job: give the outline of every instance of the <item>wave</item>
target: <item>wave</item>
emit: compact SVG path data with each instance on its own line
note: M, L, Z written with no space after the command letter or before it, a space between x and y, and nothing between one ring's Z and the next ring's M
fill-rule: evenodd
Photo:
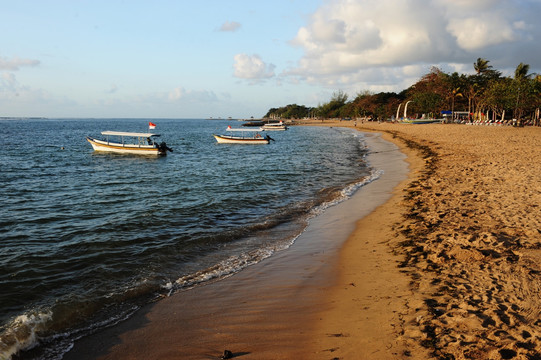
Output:
M0 337L0 360L7 360L17 353L21 350L30 348L36 344L37 337L36 333L47 328L52 318L52 311L48 310L43 312L36 312L20 315L6 325L6 329Z
M97 319L84 326L76 328L71 328L65 331L53 333L54 323L54 311L50 309L38 311L34 311L18 316L13 320L4 326L5 329L0 336L0 360L8 360L22 351L29 352L24 358L28 358L44 360L60 360L73 346L75 341L83 337L105 328L115 325L131 317L141 306L132 304L131 306L109 313L100 320ZM32 350L39 345L39 349L33 355Z
M357 191L362 187L380 178L383 173L383 170L371 169L369 175L365 177L356 182L352 183L348 185L344 188L338 191L338 195L333 199L322 204L313 209L313 217L321 213L326 209L332 206L334 206L350 198Z
M172 282L168 282L161 286L168 291L168 297L178 291L190 289L196 286L224 279L237 273L247 267L258 263L271 256L276 252L288 249L302 233L306 227L307 224L298 232L287 241L250 251L241 253L230 257L212 266L194 273L183 276ZM308 213L305 220L315 217L323 212L330 207L334 206L350 198L362 187L380 178L383 173L383 170L372 169L369 175L355 182L348 185L344 188L335 192L332 198L312 208Z

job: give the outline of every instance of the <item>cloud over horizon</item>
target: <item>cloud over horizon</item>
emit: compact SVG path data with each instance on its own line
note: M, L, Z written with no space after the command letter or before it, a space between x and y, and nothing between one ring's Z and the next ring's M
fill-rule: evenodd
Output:
M206 104L204 103L214 102L218 100L217 95L213 91L205 90L187 90L183 87L178 87L169 92L168 96L168 100L175 102L182 101L197 103Z
M251 56L243 53L234 56L234 76L238 78L251 80L256 82L271 78L275 76L274 70L276 65L271 64L267 64L263 61L259 55L255 54Z
M540 67L541 51L535 42L541 35L536 16L541 12L541 2L537 0L521 1L521 7L515 6L514 1L496 0L467 1L463 0L405 0L398 2L391 0L327 0L309 19L306 25L300 28L291 44L303 50L304 54L295 67L284 72L285 75L297 77L311 83L329 86L351 86L361 84L368 86L384 88L388 85L402 86L422 74L411 72L411 66L422 65L427 69L432 65L441 66L451 70L466 69L473 72L473 63L478 56L488 59L494 67L507 68L516 67L516 53L511 56L502 51L502 46L525 57L522 61L536 68Z
M16 57L9 59L4 57L0 57L0 70L16 71L20 69L20 67L32 67L40 65L40 61L36 60L28 59L24 59Z

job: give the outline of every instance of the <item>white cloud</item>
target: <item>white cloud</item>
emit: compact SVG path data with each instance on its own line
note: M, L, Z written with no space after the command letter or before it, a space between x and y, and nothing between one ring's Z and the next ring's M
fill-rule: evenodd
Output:
M419 65L407 65L402 67L403 74L407 76L414 77L418 77L422 75L426 70L427 69L423 66Z
M481 14L467 18L460 18L450 19L447 28L450 33L456 38L457 44L460 48L467 50L476 50L491 45L495 45L513 41L516 37L512 24L506 23L505 19L495 14Z
M26 59L22 59L17 57L11 59L3 58L5 57L0 57L0 70L7 70L14 71L19 70L20 67L27 66L33 67L34 66L38 66L41 62L37 60Z
M233 32L238 30L241 26L241 24L237 22L233 21L231 22L227 21L221 25L219 29L219 31L229 32Z
M263 61L259 55L254 55L250 56L246 54L237 54L234 58L234 76L238 78L259 81L266 79L271 78L275 76L274 70L276 65L271 64L267 64Z
M177 87L168 93L167 97L169 101L176 102L182 101L187 102L192 102L206 104L204 103L214 102L218 99L216 95L213 91L203 90L187 90L182 87Z
M320 8L310 16L306 25L300 28L291 44L302 49L305 53L295 66L285 71L283 75L331 87L371 84L366 80L377 81L374 86L397 81L397 86L414 73L418 73L417 65L429 70L431 65L455 69L473 69L472 63L479 57L488 58L495 67L515 66L520 62L529 63L532 68L541 68L541 51L535 42L541 35L541 29L535 16L541 12L541 0L522 0L519 4L505 0L326 0ZM378 74L382 79L374 79L374 74Z

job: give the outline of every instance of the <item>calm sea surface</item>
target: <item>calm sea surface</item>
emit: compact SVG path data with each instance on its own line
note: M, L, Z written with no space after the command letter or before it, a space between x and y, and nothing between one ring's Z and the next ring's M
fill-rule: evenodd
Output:
M127 318L143 304L174 292L228 276L281 250L288 248L305 227L308 220L336 202L347 198L360 186L376 177L363 160L367 152L361 133L341 128L293 127L286 131L269 133L276 141L268 145L237 145L217 144L211 134L223 132L227 125L238 127L241 122L220 120L120 119L26 119L22 120L0 120L3 133L0 142L0 359L10 359L17 351L22 358L60 359L76 339ZM157 125L156 131L174 152L164 157L143 157L95 153L85 139L86 135L97 136L105 130L146 132L149 120Z

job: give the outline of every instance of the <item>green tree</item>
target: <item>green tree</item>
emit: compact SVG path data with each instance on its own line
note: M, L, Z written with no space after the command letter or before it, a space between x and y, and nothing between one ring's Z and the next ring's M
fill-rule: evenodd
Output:
M445 101L448 95L448 89L449 87L447 82L448 76L436 67L432 67L429 73L425 75L416 83L409 88L407 92L407 100L413 100L413 104L410 104L412 111L430 116L435 113L439 113L446 108Z
M439 94L432 92L419 92L412 95L413 105L414 109L419 113L426 114L430 116L436 113L440 113L444 106L444 98Z
M490 61L482 58L478 58L476 62L473 65L477 75L485 79L485 81L492 79L498 78L501 76L501 72L498 71L493 69L492 65L488 65Z
M527 105L527 100L526 98L529 92L531 91L528 80L531 78L532 74L528 74L529 70L529 65L521 62L515 70L515 74L516 98L516 103L514 115L520 124L522 116Z
M508 77L502 77L501 73L493 68L486 59L478 58L474 64L475 74L467 75L455 73L449 74L445 73L436 67L431 68L429 73L425 75L409 88L399 93L382 93L374 94L368 91L359 92L353 101L348 102L348 95L342 91L334 92L329 102L320 105L316 108L308 108L302 105L292 104L285 107L270 109L266 116L276 116L284 118L301 118L315 115L328 118L335 117L346 117L371 116L381 119L387 119L393 116L401 104L412 101L407 111L427 114L438 113L442 110L449 110L453 112L458 108L468 108L469 113L480 114L490 111L502 119L513 111L517 118L523 118L530 121L534 124L540 125L541 99L541 75L529 74L529 65L521 63L516 68L514 78Z
M533 80L534 88L534 93L536 94L535 107L533 118L533 122L535 126L540 126L541 124L541 75L537 74Z
M403 100L402 97L393 92L384 92L373 94L368 91L363 91L365 92L358 93L356 97L353 101L354 116L358 116L367 117L371 116L378 119L386 119L391 117L395 113L398 106Z
M341 90L333 93L331 100L327 103L319 106L318 109L319 114L324 117L329 118L341 117L341 113L340 109L347 103L348 95Z
M501 78L501 79L490 82L484 93L484 101L488 109L494 112L499 119L504 120L506 112L507 112L513 109L515 104L515 85L511 78Z
M528 74L530 66L521 62L517 67L515 70L515 80L522 81L531 78L532 74Z
M276 108L272 108L265 114L264 118L272 118L293 119L301 119L310 116L312 109L303 105L291 104L284 107Z
M473 65L475 70L477 74L481 74L487 71L493 67L487 64L490 63L488 62L490 61L483 58L478 58L476 62Z
M465 104L463 100L465 95L464 94L467 87L468 81L465 75L459 75L456 71L450 75L443 74L444 80L447 86L447 91L446 98L449 103L449 107L451 110L451 119L455 119L454 118L455 105L459 105L461 108L465 109Z

